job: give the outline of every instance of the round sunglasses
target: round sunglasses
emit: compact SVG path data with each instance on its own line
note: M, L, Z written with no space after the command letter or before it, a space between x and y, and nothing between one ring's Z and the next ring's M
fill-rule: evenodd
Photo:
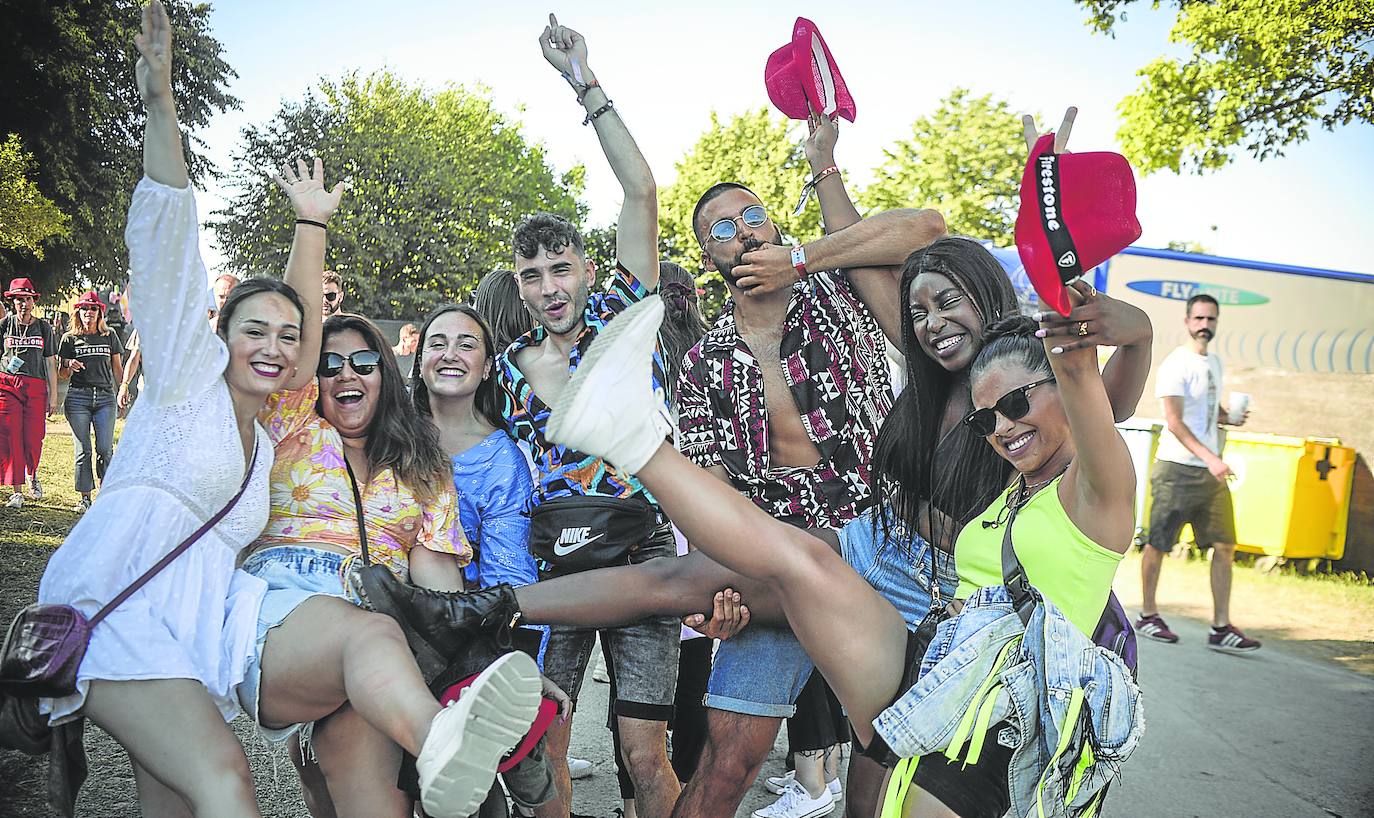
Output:
M317 370L317 375L321 377L336 377L342 372L345 362L349 364L354 372L359 375L369 375L378 367L381 357L381 353L368 349L353 352L347 356L332 352L324 353L321 357Z
M1030 411L1028 392L1035 387L1056 381L1053 376L1014 389L1000 397L992 407L975 410L962 420L977 435L986 437L995 431L997 423L996 414L1000 414L1011 421L1020 420Z
M722 243L727 242L734 238L738 232L736 221L742 221L746 227L755 228L762 226L768 219L768 213L762 204L746 207L738 217L720 219L710 226L709 235L712 240Z

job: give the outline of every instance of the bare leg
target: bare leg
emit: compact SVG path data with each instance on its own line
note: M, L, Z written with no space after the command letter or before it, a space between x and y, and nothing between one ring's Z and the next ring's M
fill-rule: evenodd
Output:
M140 806L144 818L194 818L189 805L174 791L170 789L135 761L131 758Z
M696 771L685 787L672 814L673 818L716 818L721 815L732 815L757 777L760 768L774 744L782 719L749 715L707 708L707 737Z
M557 816L569 818L572 801L572 785L567 763L567 756L572 726L572 718L565 723L555 720L550 726L545 735L545 752L552 764L555 784L559 796L555 801L545 805L541 812L544 818L553 818ZM650 562L661 562L666 560L654 560Z
M305 758L300 746L299 737L293 735L287 742L288 753L299 775L303 800L311 818L338 818L324 774L315 760Z
M854 818L876 818L888 771L875 761L856 752L851 756L844 794L845 798L845 815Z
M1214 603L1213 626L1220 627L1230 624L1229 609L1235 548L1234 544L1214 543L1210 572L1211 587Z
M667 756L666 722L618 716L622 758L635 786L636 804L646 816L665 818L671 813L680 793L681 788Z
M353 708L346 706L334 714L316 724L311 741L334 813L341 818L366 818L388 816L410 818L414 809L410 798L396 787L402 753L396 744L365 721Z
M866 745L873 736L871 721L893 701L904 672L907 627L898 612L849 567L825 542L771 518L741 495L664 444L637 475L696 547L742 575L768 584L779 597L792 630L830 684L852 720L858 739Z
M137 766L181 798L197 818L260 816L244 751L200 682L184 678L134 681L92 680L84 709L85 715L112 735L127 750ZM153 809L175 807L165 792L155 790Z
M1141 567L1142 579L1142 604L1141 613L1147 616L1157 614L1158 610L1156 599L1156 593L1164 557L1164 552L1147 544L1142 551Z

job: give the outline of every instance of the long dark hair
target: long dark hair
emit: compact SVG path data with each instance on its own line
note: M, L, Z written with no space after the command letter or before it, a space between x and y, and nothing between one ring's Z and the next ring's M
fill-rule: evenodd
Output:
M353 329L362 336L368 349L380 354L381 387L376 409L368 429L364 451L373 467L391 468L399 482L404 483L421 502L431 502L450 484L449 461L440 447L438 431L431 421L418 415L408 395L395 356L381 331L368 319L354 314L338 313L324 320L322 332L322 347L334 335ZM231 292L231 298L244 286L246 282ZM317 402L317 410L323 416L322 406Z
M456 312L463 314L478 324L481 331L484 348L485 361L494 368L496 351L492 339L492 331L483 317L473 306L452 303L436 308L426 317L420 330L419 343L414 359L410 376L410 395L417 412L424 418L432 418L433 414L427 387L421 377L421 366L424 355L424 344L434 321L445 314ZM487 378L481 381L474 396L474 405L479 414L492 426L499 429L504 427L504 420L496 396L496 379L494 370Z
M302 321L305 311L304 305L298 293L282 280L267 276L259 276L247 279L241 282L232 289L217 317L216 332L222 338L227 339L229 326L235 312L248 298L264 292L272 292L283 296L289 300L296 309Z
M707 331L707 325L701 313L694 279L684 268L674 262L664 261L659 264L659 291L665 306L665 319L659 331L659 339L666 369L666 387L675 396L678 373L685 355Z
M874 450L873 462L875 507L891 504L896 520L885 514L876 515L886 540L910 544L910 536L899 533L892 523L905 522L904 531L915 532L925 503L952 519L960 527L984 508L1009 479L1009 464L960 422L942 440L940 430L946 406L955 388L963 388L959 379L928 355L917 342L911 318L911 286L916 277L929 271L949 278L969 299L983 324L983 332L1004 317L1017 314L1017 300L1008 276L993 256L977 241L960 237L944 237L909 256L903 264L900 291L903 351L907 375L906 386L882 426ZM940 515L932 514L929 521L932 538L936 543L946 539Z
M504 352L514 340L532 329L534 323L520 296L514 272L507 269L498 269L487 273L478 284L473 296L473 305L492 332L492 343L497 353Z

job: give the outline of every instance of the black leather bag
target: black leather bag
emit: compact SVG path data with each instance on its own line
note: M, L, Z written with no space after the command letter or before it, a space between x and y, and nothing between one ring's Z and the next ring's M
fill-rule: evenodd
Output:
M531 513L529 546L532 555L554 567L554 573L563 574L627 563L629 554L648 542L659 523L658 513L648 502L639 497L623 498L578 495L545 500L537 505Z

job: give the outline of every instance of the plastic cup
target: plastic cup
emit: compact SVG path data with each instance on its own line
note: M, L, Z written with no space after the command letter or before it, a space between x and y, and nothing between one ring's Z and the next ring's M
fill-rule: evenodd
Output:
M1251 400L1251 395L1244 393L1232 392L1230 396L1228 407L1228 422L1234 425L1243 423L1246 411L1247 411Z

